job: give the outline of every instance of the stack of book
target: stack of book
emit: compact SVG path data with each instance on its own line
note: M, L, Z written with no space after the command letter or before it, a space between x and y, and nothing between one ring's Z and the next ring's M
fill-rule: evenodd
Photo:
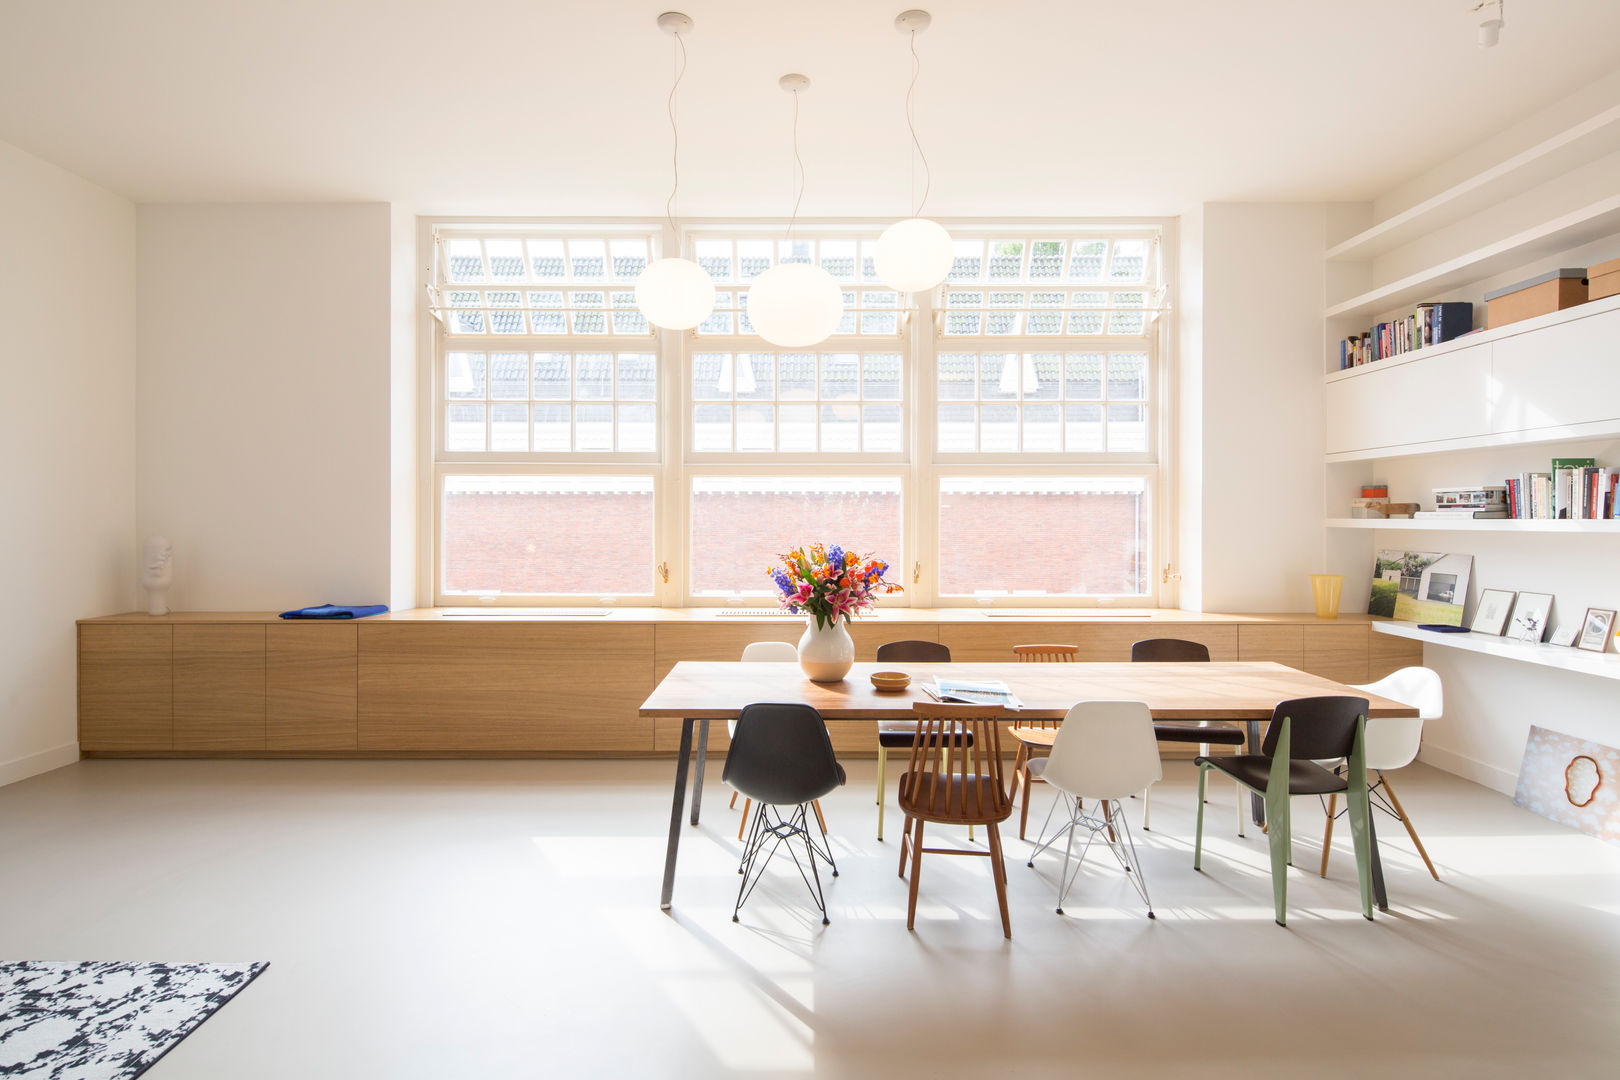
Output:
M1549 472L1527 472L1506 481L1508 516L1519 519L1550 519L1599 520L1616 518L1616 489L1620 474L1608 467L1599 467L1592 458L1554 458Z
M1508 517L1508 490L1506 486L1482 486L1476 487L1434 489L1437 510L1417 512L1416 517L1430 519L1504 519Z
M1454 339L1472 331L1472 304L1467 302L1444 302L1419 304L1413 314L1403 319L1380 323L1359 335L1351 335L1340 342L1340 369L1362 365Z

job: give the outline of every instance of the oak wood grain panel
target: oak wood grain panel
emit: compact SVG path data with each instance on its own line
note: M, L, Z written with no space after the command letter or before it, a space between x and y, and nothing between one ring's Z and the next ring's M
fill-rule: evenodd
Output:
M1304 635L1302 626L1244 625L1239 628L1238 659L1244 662L1274 662L1301 669L1304 663Z
M718 623L669 623L656 626L655 677L661 680L679 661L726 661L739 659L745 646L755 641L780 641L797 644L806 629L804 620L773 619L756 622ZM886 642L905 639L938 641L937 624L904 624L857 619L849 625L858 661L873 661L878 646Z
M82 625L78 635L78 739L82 751L168 751L173 749L173 629L167 625Z
M1369 630L1368 655L1368 682L1377 681L1404 667L1423 665L1423 646L1421 642L1380 633Z
M249 624L209 625L177 624L174 629L174 749L205 751L265 750L266 746L266 626Z
M1368 682L1368 638L1371 632L1366 625L1325 623L1302 626L1304 653L1303 670L1341 683L1362 684Z
M652 750L654 726L638 718L637 707L653 687L654 627L649 624L589 625L539 625L526 622L480 625L401 622L359 626L359 744L361 749L528 750Z
M358 697L357 626L351 622L309 622L278 623L266 626L266 747L280 751L358 750Z
M939 640L951 649L953 660L960 662L999 662L1013 659L1013 646L1029 644L1072 644L1080 647L1075 659L1081 662L1108 662L1129 661L1132 643L1149 638L1173 637L1202 642L1210 648L1212 661L1238 660L1238 627L1230 625L1134 620L1121 623L1086 620L1055 620L1041 624L987 619L982 624L966 623L940 624Z
M857 663L846 680L835 684L812 683L794 663L679 663L640 708L642 717L735 717L747 704L759 701L803 702L816 708L829 720L902 718L911 715L916 702L928 700L916 684L932 676L1005 681L1024 703L1021 718L1062 718L1076 701L1089 700L1143 700L1157 719L1268 719L1277 703L1290 698L1350 693L1343 684L1275 663L1128 663L1046 664L882 664L912 673L913 687L901 693L877 692L868 681L876 663ZM1412 716L1414 708L1372 695L1370 716Z

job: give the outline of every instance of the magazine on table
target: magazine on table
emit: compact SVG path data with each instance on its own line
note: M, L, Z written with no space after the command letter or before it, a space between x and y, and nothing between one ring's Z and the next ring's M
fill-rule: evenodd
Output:
M996 705L1015 710L1023 708L1023 704L1003 680L981 680L975 681L939 678L932 684L922 684L923 690L936 700L942 702L976 705Z

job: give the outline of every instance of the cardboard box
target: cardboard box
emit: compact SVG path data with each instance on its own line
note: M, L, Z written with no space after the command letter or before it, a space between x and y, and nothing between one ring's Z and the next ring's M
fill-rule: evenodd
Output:
M1588 274L1588 300L1594 300L1620 294L1620 258L1589 267Z
M1491 329L1586 303L1588 296L1587 270L1579 268L1564 268L1500 289L1486 293L1487 313L1487 328Z

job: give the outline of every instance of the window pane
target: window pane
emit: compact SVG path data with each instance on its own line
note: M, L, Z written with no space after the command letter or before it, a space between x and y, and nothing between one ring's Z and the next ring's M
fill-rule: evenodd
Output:
M1022 275L1024 250L1025 244L1021 241L992 241L989 246L990 252L988 267L988 276L990 280L1019 280Z
M723 400L730 398L732 382L732 359L730 354L714 353L695 353L692 358L692 395L695 400Z
M1099 353L1069 354L1066 358L1066 397L1071 400L1100 400L1103 395L1102 375L1104 356Z
M828 400L842 400L859 398L859 356L852 354L824 354L821 359L822 367L822 398Z
M1146 240L1120 240L1115 242L1109 274L1109 280L1117 282L1138 282L1144 279L1148 246Z
M899 477L699 477L692 480L690 588L694 595L772 595L776 591L764 572L789 548L813 541L831 543L896 564L888 578L900 582L899 564L904 556L902 544L902 492Z
M1108 397L1112 400L1145 400L1147 396L1147 355L1138 354L1111 354L1108 364Z
M901 400L901 359L899 354L869 354L862 359L862 395L865 400Z
M778 407L779 437L778 448L785 452L814 452L817 448L817 428L816 405L782 405Z
M820 442L822 451L833 452L854 452L859 450L859 406L852 404L846 405L824 404L821 409Z
M769 404L753 403L742 403L737 406L737 424L736 437L738 450L744 452L768 452L774 450L774 435L773 406Z
M1025 595L1147 595L1150 556L1147 484L1143 478L1031 478L945 478L940 481L940 594L967 597L978 593Z
M942 452L965 453L975 451L976 445L975 406L966 404L941 404L938 408L938 449Z
M618 406L617 450L621 452L653 452L656 448L656 424L655 407L647 404L631 404Z
M730 240L708 240L698 239L695 244L696 262L718 283L731 282L733 272L731 246Z
M612 276L615 281L634 282L648 264L648 254L647 241L643 238L612 239L610 246L612 265Z
M529 395L528 380L529 354L525 352L515 353L494 353L490 361L490 397L497 400L522 401L527 400Z
M1146 407L1141 405L1108 404L1108 452L1143 452L1147 450L1147 427Z
M610 400L613 394L613 357L608 354L576 354L575 359L575 376L574 395L577 400Z
M903 449L901 407L897 404L868 404L863 407L863 424L862 449L868 452L897 452Z
M523 314L517 310L495 310L490 313L490 325L492 333L505 334L522 334L526 330ZM519 291L491 290L485 294L487 306L499 309L516 309L521 307L522 295Z
M773 248L772 240L737 240L738 280L745 283L750 282L772 266Z
M1076 282L1094 282L1103 280L1108 245L1106 241L1092 240L1077 240L1072 243L1069 271L1069 279Z
M813 354L786 354L778 357L778 395L781 400L815 400L817 393L817 357Z
M1027 399L1054 400L1059 397L1062 387L1062 374L1063 358L1057 354L1034 354L1024 356L1022 377L1023 381L1023 396Z
M449 594L651 595L653 591L654 497L652 477L454 476L446 477L441 517L441 589Z
M585 404L575 406L574 422L575 451L611 451L613 447L613 406L606 404Z
M1062 433L1059 406L1054 404L1032 404L1023 407L1022 449L1028 452L1054 452L1062 449Z
M775 392L774 373L775 357L772 353L760 354L739 354L736 359L736 397L740 400L771 400Z
M447 279L452 282L479 282L485 280L485 275L481 243L476 239L448 239L445 244L447 260Z
M606 332L606 316L604 311L594 310L604 307L604 294L600 292L576 292L569 293L570 302L574 309L572 326L574 333L587 334L602 334Z
M565 353L536 353L533 358L534 370L534 395L536 399L549 400L566 400L570 397L571 377L571 357Z
M982 280L983 264L984 242L955 240L953 244L953 261L947 280L955 282L962 281L970 282Z
M485 449L485 406L481 404L449 404L447 408L447 421L445 435L445 448L450 451L481 451Z
M485 395L485 354L473 352L451 352L446 355L445 382L445 396L451 399L482 399Z
M840 282L854 282L858 276L856 241L829 239L820 242L820 263L823 269Z
M606 243L599 239L575 239L568 242L568 246L571 265L571 276L577 281L601 281L606 275Z
M517 239L490 239L484 242L491 279L498 282L511 281L523 281L527 278L522 241Z
M1015 354L985 353L980 356L979 396L981 400L1004 400L1016 398L1019 392L1019 357Z
M571 422L571 409L565 404L534 405L532 409L533 429L533 450L547 452L568 452L572 444Z
M549 240L531 239L527 243L531 272L536 281L560 281L566 278L566 262L563 242L559 240Z
M977 356L972 353L940 353L938 359L938 376L937 395L941 401L975 399L976 368Z
M1099 404L1065 405L1065 449L1069 452L1101 452L1104 448L1104 437L1102 411L1103 407Z
M1010 404L987 404L980 407L980 450L987 452L1015 452L1018 448L1018 406Z
M528 405L496 404L491 407L491 449L498 451L513 451L526 452L529 447L528 418Z
M701 404L693 408L693 449L700 452L719 451L728 451L732 449L731 425L731 407L727 405Z
M618 355L618 373L617 394L618 400L649 401L655 399L656 379L656 363L654 354L629 353Z

